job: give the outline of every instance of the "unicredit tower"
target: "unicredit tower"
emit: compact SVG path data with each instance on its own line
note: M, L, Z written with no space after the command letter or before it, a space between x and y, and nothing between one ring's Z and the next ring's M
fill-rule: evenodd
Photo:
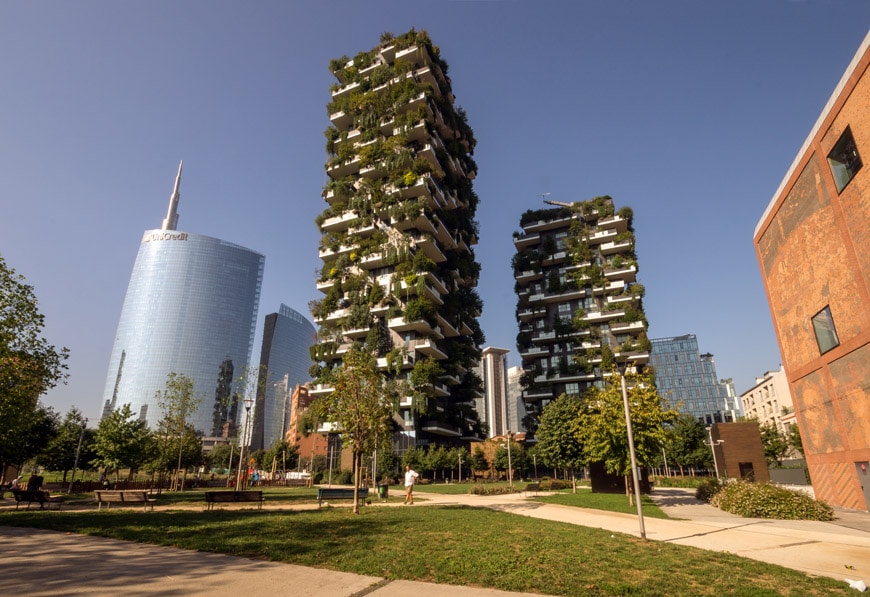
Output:
M177 230L181 168L180 164L166 219L161 228L144 232L135 262L121 313L108 370L103 399L103 417L126 404L130 405L134 414L154 429L163 415L155 397L157 392L165 390L168 373L182 374L194 380L194 394L201 399L198 409L187 421L206 436L220 436L240 421L244 409L233 400L233 383L250 363L265 259L263 255L243 247L218 239Z

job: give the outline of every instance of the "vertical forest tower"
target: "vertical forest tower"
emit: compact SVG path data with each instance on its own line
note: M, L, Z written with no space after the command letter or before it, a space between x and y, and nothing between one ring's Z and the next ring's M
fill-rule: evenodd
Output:
M312 347L312 396L330 392L334 372L353 342L363 343L376 354L382 374L409 381L409 390L394 418L394 448L396 452L431 444L457 444L484 437L472 400L481 395L481 382L475 371L484 337L476 320L483 307L475 289L480 269L471 247L477 242L476 197L471 185L477 169L471 156L476 142L462 110L455 107L446 65L426 32L413 30L399 37L383 34L378 48L332 61L330 67L339 82L333 85L328 112L332 125L326 130L328 159L325 169L329 179L322 194L328 206L316 220L322 234L319 254L323 263L316 286L325 296L310 306L319 328L318 343Z

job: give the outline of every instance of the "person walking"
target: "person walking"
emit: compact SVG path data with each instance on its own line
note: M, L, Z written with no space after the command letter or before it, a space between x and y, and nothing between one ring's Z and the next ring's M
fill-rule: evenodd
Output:
M412 469L410 465L406 465L405 480L405 484L406 496L404 504L413 504L413 488L416 481L419 476L419 474Z

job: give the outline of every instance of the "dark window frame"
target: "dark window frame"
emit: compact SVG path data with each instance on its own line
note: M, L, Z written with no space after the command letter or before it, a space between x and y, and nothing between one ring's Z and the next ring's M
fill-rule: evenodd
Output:
M840 343L829 304L812 316L811 321L815 337L821 354L824 354L840 345Z
M847 126L827 156L827 160L839 195L845 189L863 165L861 158L849 126Z

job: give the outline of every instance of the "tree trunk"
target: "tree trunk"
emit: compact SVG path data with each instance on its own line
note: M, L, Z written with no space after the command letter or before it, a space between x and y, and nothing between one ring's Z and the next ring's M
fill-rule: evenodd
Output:
M353 454L353 473L354 485L353 514L359 514L359 504L358 499L360 483L360 474L361 454L355 451Z

